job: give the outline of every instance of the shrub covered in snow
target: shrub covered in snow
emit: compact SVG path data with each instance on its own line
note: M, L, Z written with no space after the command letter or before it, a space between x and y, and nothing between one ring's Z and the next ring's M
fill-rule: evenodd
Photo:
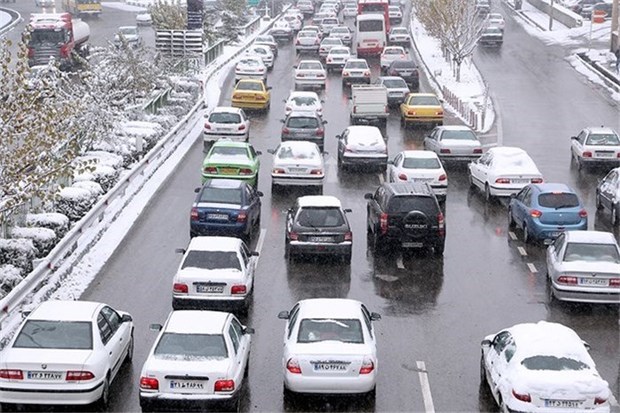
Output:
M75 167L74 177L74 181L94 181L101 185L104 192L106 192L117 182L123 160L121 156L116 154L102 151L91 151L77 158L74 163Z
M72 187L81 188L85 189L91 192L92 196L98 199L104 192L102 186L98 183L93 181L87 180L73 182Z
M82 218L91 208L96 202L97 198L93 196L91 192L87 189L75 187L65 187L58 192L58 200L56 204L57 210L68 217L71 221L75 222Z
M16 238L29 239L33 241L33 244L37 251L36 257L41 258L45 257L57 243L58 239L55 232L51 229L39 227L13 227L10 231L11 238Z
M69 230L69 218L64 214L53 212L55 213L45 213L27 214L25 218L25 225L28 227L41 227L50 229L55 232L57 239L61 239Z
M37 257L37 251L32 240L30 239L0 239L0 265L6 264L10 264L23 270L24 273L30 273L33 268L32 261Z
M0 266L0 295L3 297L9 292L18 284L20 283L23 278L24 273L22 269L11 264L4 264Z

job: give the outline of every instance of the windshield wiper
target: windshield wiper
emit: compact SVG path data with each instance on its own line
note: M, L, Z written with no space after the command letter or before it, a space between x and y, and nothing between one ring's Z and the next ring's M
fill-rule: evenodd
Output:
M576 207L576 205L572 204L561 204L563 205L556 206L555 209L556 210L565 208Z

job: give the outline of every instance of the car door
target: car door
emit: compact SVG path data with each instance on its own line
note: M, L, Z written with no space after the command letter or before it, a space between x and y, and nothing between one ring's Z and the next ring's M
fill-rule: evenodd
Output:
M241 372L244 372L249 361L250 348L251 344L251 334L245 334L243 327L237 318L233 316L231 319L231 326L233 330L237 335L239 339L239 353L241 364Z
M618 173L616 170L612 170L601 182L600 187L600 196L601 202L604 207L611 210L616 197L615 196L617 192L618 182Z
M505 373L505 368L507 364L504 355L504 351L513 338L508 331L504 331L497 334L492 341L490 347L485 356L485 365L487 373L487 379L491 388L491 390L497 401L497 395L499 391L499 385L502 378Z
M250 285L253 285L256 263L255 257L251 255L245 243L242 243L240 254L241 252L242 262L245 268L245 272L246 278Z
M109 359L109 368L111 372L111 379L113 379L120 368L130 342L130 332L128 332L129 324L121 322L121 316L114 310L108 306L104 306L101 310L97 318L101 339L104 344L105 349Z
M290 208L287 212L286 223L286 239L289 240L290 233L293 231L294 218L298 208L296 203L295 207Z
M491 152L488 152L476 160L470 163L470 172L472 179L472 183L482 189L483 189L486 182L487 176L487 172L492 156Z
M424 145L426 149L432 151L436 153L440 153L438 148L439 144L438 137L439 139L439 134L437 129L434 129L424 140Z
M245 186L243 190L243 195L245 203L247 206L248 219L247 223L251 226L258 222L259 207L257 209L257 200L256 191L254 187L250 186Z
M376 341L373 323L371 319L371 315L369 310L368 310L364 304L361 305L361 306L364 322L368 330L368 334L370 339L374 354L372 355L376 357Z
M562 260L563 247L564 247L566 238L564 233L561 233L552 243L547 249L546 253L547 269L548 278L553 279L558 271L558 267Z
M349 132L347 128L340 136L339 134L338 143L338 153L341 158L344 153L344 151L346 144L346 140Z
M228 325L227 335L232 345L232 352L231 357L234 370L232 374L235 383L239 384L243 380L243 376L245 365L244 355L243 351L241 347L241 338L233 326L231 318L231 322Z
M379 217L381 213L381 206L382 200L385 196L385 190L383 187L379 187L376 191L374 195L368 200L367 213L368 227L371 228L372 232L375 233L379 226Z
M586 134L587 136L586 131L582 131L577 135L576 139L572 139L571 142L571 149L576 157L581 157L582 154L584 149L583 148L585 142Z
M529 211L531 205L532 191L531 187L527 186L517 194L514 204L513 216L518 226L522 227L527 219Z

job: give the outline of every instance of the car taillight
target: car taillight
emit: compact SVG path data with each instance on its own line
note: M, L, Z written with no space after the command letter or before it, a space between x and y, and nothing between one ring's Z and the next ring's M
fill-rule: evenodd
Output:
M389 108L386 104L384 107L384 111L385 113L389 113Z
M328 57L326 61L328 63L332 62L332 58L330 57Z
M88 371L67 371L66 376L66 381L76 381L91 380L95 378L95 376L92 372Z
M234 380L217 380L214 384L214 391L217 392L230 392L234 391L235 387L235 385Z
M524 402L531 402L531 398L529 394L525 393L526 394L517 393L513 388L512 392L513 396L517 399Z
M620 278L613 278L609 280L609 285L612 287L620 287Z
M326 48L322 47L321 46L320 51L324 52L326 50L324 49Z
M443 175L440 175L438 179L439 181L443 181L447 180L447 175L445 174L441 174Z
M233 285L231 288L231 293L232 295L241 294L246 294L247 292L247 287L244 285Z
M240 99L242 95L240 94L238 94L234 93L232 97L234 99Z
M477 148L473 150L473 153L476 154L482 154L483 152L481 148Z
M345 145L344 152L353 152L353 151L350 147L346 146Z
M273 174L284 174L285 172L285 170L281 168L273 168L272 171Z
M298 241L298 234L295 232L290 232L289 236L290 240L296 241L297 239Z
M310 174L313 175L319 175L323 174L323 171L320 169L315 169L311 170Z
M607 398L599 397L595 397L594 402L595 405L598 405L603 404L607 402Z
M199 219L199 214L198 209L194 207L194 208L191 209L190 216L190 220L193 221L198 221Z
M406 174L402 173L398 175L399 180L406 181L408 180L408 178Z
M298 38L296 41L296 45L300 45L300 41Z
M302 374L299 362L295 359L292 358L288 360L286 367L289 372L295 374Z
M510 184L510 179L506 178L497 178L495 181L495 183L502 184Z
M588 151L584 151L582 155L582 157L592 157L592 152Z
M530 216L534 218L540 218L542 216L542 212L539 210L534 209L530 211Z
M388 230L388 214L386 213L381 213L379 218L380 224L380 229L382 234L386 234Z
M245 124L243 124L239 126L238 129L240 131L245 130L246 128Z
M242 211L241 213L240 211L237 217L237 220L235 220L239 223L242 223L247 221L247 213Z
M345 233L344 238L345 241L352 241L352 233L353 232L349 231Z
M159 383L157 379L156 378L146 377L141 377L140 380L140 387L141 389L152 390L158 390L159 388Z
M316 134L315 132L316 136L324 136L324 129L317 129Z
M371 373L374 369L374 365L373 361L369 358L365 358L359 371L359 374L367 374Z
M439 237L440 235L441 237L445 236L445 220L444 216L442 212L439 212L437 216Z
M315 44L320 44L320 42L318 38L315 40Z
M0 378L4 379L15 380L23 380L23 374L22 370L10 369L0 369Z
M410 110L406 113L410 116L415 116L416 114L416 112L412 110Z
M579 212L580 219L581 218L586 218L588 215L587 211L585 209L581 209Z
M449 149L443 148L445 149L440 149L440 153L446 154L450 154L451 152L451 150Z
M365 71L364 74L365 77L369 77L370 75L370 71Z
M204 173L209 174L216 174L217 172L217 168L215 167L208 167L204 168Z
M266 100L266 97L262 95L256 95L254 96L255 100L263 101Z
M252 175L252 170L248 168L241 168L239 171L239 175Z
M205 123L204 126L204 128L209 130L211 129L211 125L209 123Z
M292 107L288 106L286 106L285 109L285 111L290 112L288 111L292 111Z
M562 284L572 285L576 285L577 283L577 277L571 276L560 276L557 281Z
M286 127L283 127L282 129L282 133L285 133L286 134L290 133L290 129Z
M537 184L543 183L543 179L541 178L532 178L530 183Z
M183 283L174 283L173 286L173 292L176 293L182 293L187 294L189 290L188 287L188 285Z
M34 57L35 53L35 52L34 48L28 48L28 57L30 58Z
M439 110L441 111L436 111L436 115L439 116L443 116L443 110Z
M347 77L349 76L349 72L347 72L343 71L342 74L343 77Z

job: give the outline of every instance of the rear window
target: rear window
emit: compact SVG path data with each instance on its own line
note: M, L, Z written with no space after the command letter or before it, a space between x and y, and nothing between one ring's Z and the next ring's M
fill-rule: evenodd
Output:
M303 62L299 64L298 68L301 70L321 70L323 69L321 63L317 62ZM327 44L329 43L328 41Z
M242 201L242 192L240 188L225 188L209 187L205 187L201 193L199 200L199 202L204 202L219 203L240 205Z
M571 359L573 358L550 356L542 355L540 356L535 356L524 359L521 364L529 370L540 370L563 371L575 371L589 369L589 366L585 363L579 360Z
M387 55L398 55L402 53L402 51L398 49L390 49L386 48L384 51L384 54Z
M363 32L380 32L384 30L383 25L383 21L379 20L367 20L369 21L363 20L365 21L359 21L358 24L358 31Z
M441 140L477 140L476 135L472 131L468 130L444 130L441 136Z
M92 349L92 324L87 321L59 321L37 320L27 320L20 331L13 345L14 348L60 349L71 349L88 350Z
M611 146L620 145L620 138L615 134L590 134L587 139L586 144L590 145L594 145Z
M287 122L287 126L290 128L301 129L315 129L319 127L319 123L317 118L311 117L290 117Z
M383 80L383 85L385 85L387 89L392 88L402 88L407 89L408 87L406 83L403 79L387 79Z
M320 155L318 153L316 149L311 146L282 146L277 153L277 157L281 159L295 160L318 159Z
M411 105L428 106L440 106L440 101L434 96L413 96L409 101L410 106Z
M333 340L348 343L353 343L360 344L364 343L361 322L357 319L303 319L300 323L297 343L308 343Z
M206 334L192 334L170 333L164 333L154 350L154 354L160 356L168 356L175 359L182 359L189 360L197 358L226 358L228 354L225 342L223 335L217 334L212 335Z
M441 165L438 159L434 158L405 158L403 162L403 167L409 169L440 169Z
M246 82L240 81L235 88L237 90L242 90L261 91L262 93L263 89L262 84L255 82Z
M296 218L297 224L304 227L339 227L345 224L345 219L342 212L339 208L327 207L307 207L300 210Z
M210 270L227 269L233 269L241 271L241 267L239 259L236 252L232 251L212 251L191 250L187 254L181 266L181 269L188 268L194 268Z
M538 202L541 207L555 208L557 209L564 208L577 207L580 205L579 200L576 194L570 193L545 193L538 196Z
M317 102L316 98L307 96L299 96L291 98L293 99L290 100L295 103L296 106L314 106Z
M219 113L213 113L209 116L208 121L213 123L228 124L235 124L241 122L241 116L236 113L225 113L221 112Z
M414 62L410 60L399 60L391 63L392 67L392 68L401 69L412 69L416 68L416 66Z
M241 156L248 157L248 153L246 147L240 147L214 146L211 151L209 155L216 155L214 154L220 155L237 156Z
M437 205L435 200L429 196L395 196L389 201L388 208L388 213L406 213L414 210L423 212L429 216L429 217L434 216L438 213Z
M620 262L620 256L615 245L611 244L578 243L572 242L567 244L565 252L563 262L586 261L594 262L601 261L619 264Z
M368 69L368 64L364 61L353 61L351 62L347 62L346 64L346 68L351 69Z

